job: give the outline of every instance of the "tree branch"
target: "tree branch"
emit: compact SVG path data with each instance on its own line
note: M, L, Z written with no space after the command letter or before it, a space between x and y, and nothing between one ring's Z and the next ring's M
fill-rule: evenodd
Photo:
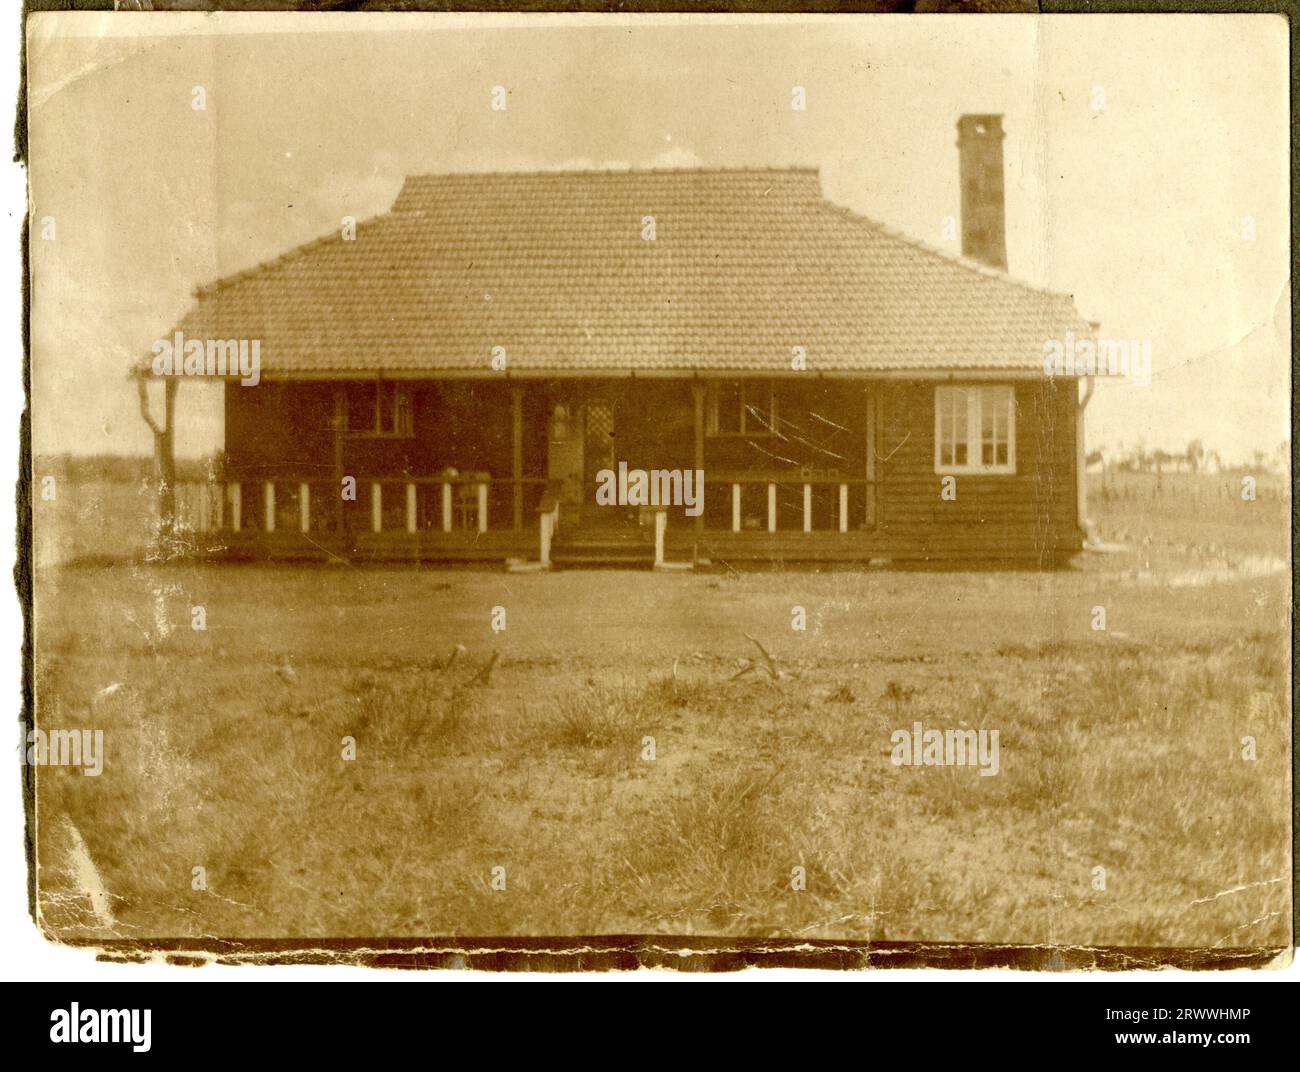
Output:
M149 401L147 391L147 381L142 377L137 377L137 386L141 416L155 435L160 436L164 431L156 422L149 409Z

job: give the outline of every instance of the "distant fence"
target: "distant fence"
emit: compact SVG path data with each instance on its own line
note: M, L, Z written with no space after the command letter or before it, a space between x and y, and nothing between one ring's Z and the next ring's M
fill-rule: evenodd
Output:
M137 558L145 555L157 530L158 500L156 483L149 480L93 479L85 481L63 476L55 481L53 499L43 498L40 482L33 486L33 559L37 568L79 560L99 558ZM195 481L182 481L177 483L177 522L181 529L194 529L198 520L199 502L209 485Z
M1255 496L1258 501L1281 501L1290 498L1289 478L1273 473L1252 473L1244 471L1230 473L1140 472L1110 470L1089 472L1087 491L1089 500L1095 502L1118 502L1162 499L1193 503L1212 503L1219 500L1242 500L1243 477L1250 476L1255 480Z

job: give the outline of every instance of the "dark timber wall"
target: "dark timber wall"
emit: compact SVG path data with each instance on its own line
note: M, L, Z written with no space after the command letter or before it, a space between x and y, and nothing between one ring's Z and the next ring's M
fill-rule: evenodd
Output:
M1080 549L1076 479L1076 383L1064 380L1016 380L1016 473L1012 475L956 475L957 500L944 502L934 464L934 382L819 380L778 384L778 410L786 439L705 438L706 529L670 514L668 541L669 558L707 557L719 561L827 561L1012 562L1033 567L1058 564ZM448 466L509 477L513 464L510 382L409 381L415 434L408 438L346 438L343 471L362 480L435 475ZM333 396L339 383L263 383L256 388L226 388L226 447L228 475L236 480L333 480ZM547 475L547 418L556 399L605 391L622 400L616 456L636 467L688 468L693 464L694 416L690 382L645 380L634 383L529 382L523 385L523 472L528 478ZM852 481L849 532L836 532L837 490L833 483L814 489L814 532L802 533L801 468ZM867 396L873 397L876 411L874 525L865 507ZM744 532L732 533L729 474L755 473L743 494ZM777 533L766 532L766 494L761 482L779 473ZM245 496L245 526L257 526L258 496ZM536 526L530 507L525 528Z
M703 533L669 529L669 548L676 557L698 553L716 561L769 560L773 562L830 561L868 563L874 560L939 564L999 562L1037 568L1061 565L1082 547L1077 515L1076 454L1076 382L1064 379L1059 381L1016 381L1016 473L1007 475L956 475L956 500L941 499L942 477L935 472L934 414L935 382L878 382L870 386L879 407L875 450L876 524L860 529L855 520L846 534L828 530L829 514L815 514L813 533L799 532L801 512L796 488L781 493L777 533L757 531L736 534L708 527ZM855 396L839 394L837 420L856 431L862 419L842 407ZM861 469L850 464L842 468L846 475L860 475ZM840 452L850 457L849 436Z
M956 501L941 500L941 477L934 472L934 384L887 385L883 392L877 475L880 481L878 538L883 546L927 551L939 557L994 557L1048 563L1051 559L1079 550L1081 539L1077 521L1075 381L1018 381L1016 385L1016 473L1009 475L956 475Z
M407 474L428 476L452 466L463 472L481 470L506 478L512 472L512 416L510 386L507 382L454 381L404 381L401 387L411 395L413 434L406 438L347 435L344 439L343 471L361 480ZM349 390L355 385L329 382L262 383L255 387L227 385L225 395L225 438L227 467L231 475L249 479L332 478L334 466L332 421L335 390ZM523 466L526 477L546 475L546 425L543 392L534 388L523 393Z

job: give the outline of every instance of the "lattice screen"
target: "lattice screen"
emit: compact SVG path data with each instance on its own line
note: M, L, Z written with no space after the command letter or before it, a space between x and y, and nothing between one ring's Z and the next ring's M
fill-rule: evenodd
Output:
M588 473L593 473L603 468L612 468L614 461L614 415L612 403L608 400L592 399L586 403L586 466Z

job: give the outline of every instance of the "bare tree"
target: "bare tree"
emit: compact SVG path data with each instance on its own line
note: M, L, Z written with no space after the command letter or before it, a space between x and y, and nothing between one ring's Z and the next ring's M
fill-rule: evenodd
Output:
M141 415L153 433L156 474L158 482L159 537L164 540L169 539L175 531L176 510L174 432L175 399L178 382L175 377L165 377L164 384L163 419L160 425L151 412L148 394L148 382L144 375L137 375L136 381Z

